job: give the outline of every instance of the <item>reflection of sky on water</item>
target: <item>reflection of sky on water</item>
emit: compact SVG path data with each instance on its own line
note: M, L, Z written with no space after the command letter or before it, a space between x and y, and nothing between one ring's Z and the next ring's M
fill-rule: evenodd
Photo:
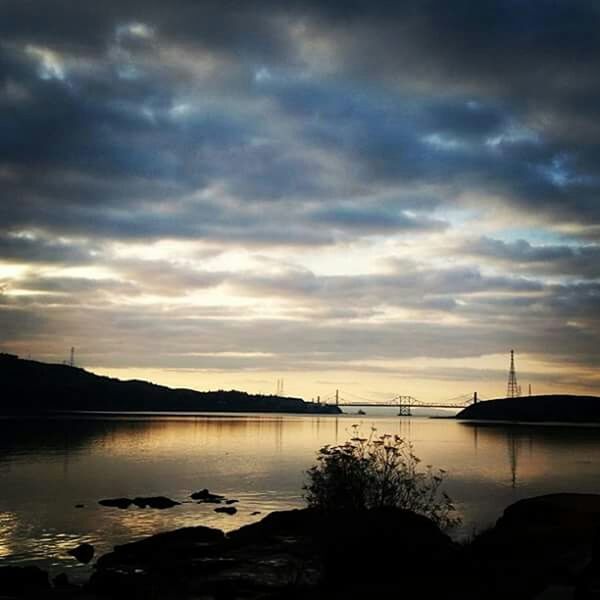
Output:
M558 491L600 492L600 467L594 457L599 455L598 429L463 424L448 420L391 417L215 416L206 417L59 419L48 421L0 421L0 562L36 562L59 570L78 566L65 552L82 541L93 543L103 553L113 545L161 530L201 524L230 529L260 518L252 513L302 506L301 489L305 471L313 462L318 447L346 440L353 423L360 422L365 433L373 426L381 433L395 433L412 441L423 464L448 470L447 488L465 519L458 536L492 523L507 505L522 497ZM191 492L204 487L240 500L238 514L232 517L213 512L214 506L186 503L166 511L131 509L123 510L100 507L96 501L110 496L164 495L180 501L188 499ZM73 508L81 502L85 508Z

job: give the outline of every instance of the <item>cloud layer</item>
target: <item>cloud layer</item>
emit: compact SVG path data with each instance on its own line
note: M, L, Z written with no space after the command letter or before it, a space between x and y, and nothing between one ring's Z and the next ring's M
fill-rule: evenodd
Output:
M548 381L548 391L564 389L562 370L568 364L571 388L598 392L600 213L600 79L598 75L600 10L592 0L445 2L249 2L241 3L126 1L92 4L50 0L39 5L9 0L0 9L0 338L2 348L57 361L75 344L85 365L107 368L191 369L221 375L210 382L224 385L245 371L294 372L303 385L297 394L318 394L310 372L355 370L379 377L383 388L399 374L433 398L437 379L447 379L449 366L433 364L419 372L405 362L502 356L512 346L538 365L530 377ZM455 364L457 385L469 386L473 376L460 378L461 366Z

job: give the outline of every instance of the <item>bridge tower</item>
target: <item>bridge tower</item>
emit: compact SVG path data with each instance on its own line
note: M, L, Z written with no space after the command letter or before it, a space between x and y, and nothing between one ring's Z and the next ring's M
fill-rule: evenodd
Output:
M399 411L398 416L412 416L411 407L411 398L408 396L399 396Z
M518 385L515 367L514 358L514 350L510 349L510 365L507 388L507 397L512 398L519 397L521 394L520 386Z

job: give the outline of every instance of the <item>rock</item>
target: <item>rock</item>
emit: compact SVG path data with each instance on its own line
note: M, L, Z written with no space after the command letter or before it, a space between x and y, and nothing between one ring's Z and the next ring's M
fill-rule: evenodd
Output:
M224 513L230 515L236 514L237 513L237 509L235 507L231 506L226 506L222 507L219 507L214 509L215 512L220 513Z
M90 590L95 593L102 593L111 598L128 592L130 598L194 598L199 597L224 599L243 598L250 600L284 598L301 598L296 593L298 581L303 587L309 579L313 588L319 573L313 566L312 554L297 556L295 544L269 540L238 544L228 539L221 531L204 528L187 528L178 531L157 535L142 541L115 548L114 552L99 559Z
M292 510L274 512L269 514L259 521L242 527L237 530L228 533L228 538L237 543L255 543L285 536L312 536L318 529L322 520L319 512L310 509L296 509Z
M80 562L84 564L88 564L92 559L94 555L94 548L92 544L87 543L83 543L73 549L68 551L68 554L74 557Z
M583 549L589 554L593 543L597 525L600 525L600 495L590 494L552 494L522 500L513 504L506 509L494 528L473 542L480 550L492 553L497 550L499 554L505 555L505 548L510 548L511 554L528 560L545 561L548 565L555 564L557 568L568 568L568 563L573 561L564 554L569 554L578 548Z
M453 577L456 567L458 548L430 519L406 510L394 508L381 508L355 513L342 511L316 520L312 534L322 555L324 579L329 586L370 586L375 582L383 586L398 586L398 566L411 576L402 578L402 592L409 597L418 593L424 597L436 597L446 584L442 583ZM353 576L348 580L349 572ZM435 572L435 578L430 577Z
M208 489L205 488L197 492L191 493L191 499L200 501L199 503L203 502L210 503L220 503L224 500L224 496L210 493Z
M126 509L130 507L133 502L130 498L113 498L111 499L104 499L99 501L99 505L110 507L115 507L121 509Z
M53 581L54 587L58 588L62 588L67 587L70 585L68 577L65 573L60 573L60 574L53 578Z
M66 573L61 573L53 578L52 582L55 590L64 591L74 591L80 589L78 586L70 582Z
M456 575L461 566L455 561L456 547L429 519L400 510L326 514L307 509L272 513L260 521L225 535L220 531L202 527L181 529L115 548L113 552L98 559L90 590L113 597L123 594L141 598L152 594L156 597L283 598L342 598L351 600L368 597L400 597L403 590L409 588L415 597L417 591L436 591L438 597L451 597L443 594L450 579L463 583ZM231 505L216 508L220 512L236 510Z
M85 505L83 504L77 504L76 503L75 508L84 508Z
M180 504L180 503L163 496L159 496L155 497L137 497L133 499L132 503L141 508L150 508L161 509L159 510L170 508Z
M151 580L145 573L139 572L126 572L118 570L103 570L94 572L91 576L89 581L85 587L87 592L92 592L95 599L97 593L102 598L129 599L158 598L156 583Z
M225 501L226 506L227 505L231 505L232 504L239 503L239 500L235 499L229 499Z
M577 579L576 584L576 591L574 596L575 600L597 600L600 596L600 527L597 527L594 541L592 547L591 561L582 572Z
M518 589L533 596L546 588L567 585L579 580L579 588L585 588L589 579L584 572L585 566L590 562L592 545L600 523L600 495L588 494L552 494L522 500L508 507L493 528L477 537L467 550L467 559L472 565L472 571L478 574L482 586L493 586L499 596L512 594L512 590Z
M115 546L113 552L100 557L96 564L98 569L111 568L124 568L132 565L144 568L154 563L159 564L201 556L205 556L207 551L223 543L225 539L224 533L220 530L202 526L184 528L157 534L138 541L122 545Z
M133 504L141 508L147 508L166 509L180 504L180 503L162 496L155 497L135 497L133 500L128 498L119 498L100 500L99 503L104 506L115 507L122 509L128 508Z
M30 598L43 597L42 594L48 593L51 589L49 581L48 574L37 567L31 566L25 567L8 566L4 567L0 567L0 597L15 597L19 598L24 597Z
M261 511L254 511L250 513L252 515L250 516L255 516L261 514Z

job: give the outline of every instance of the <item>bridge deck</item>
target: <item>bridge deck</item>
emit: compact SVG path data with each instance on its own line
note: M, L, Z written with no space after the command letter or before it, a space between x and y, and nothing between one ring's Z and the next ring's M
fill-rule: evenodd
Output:
M392 407L397 408L401 406L408 408L443 408L460 409L465 408L465 404L445 404L405 403L397 403L399 402L391 403L353 403L341 402L337 405L340 407Z

